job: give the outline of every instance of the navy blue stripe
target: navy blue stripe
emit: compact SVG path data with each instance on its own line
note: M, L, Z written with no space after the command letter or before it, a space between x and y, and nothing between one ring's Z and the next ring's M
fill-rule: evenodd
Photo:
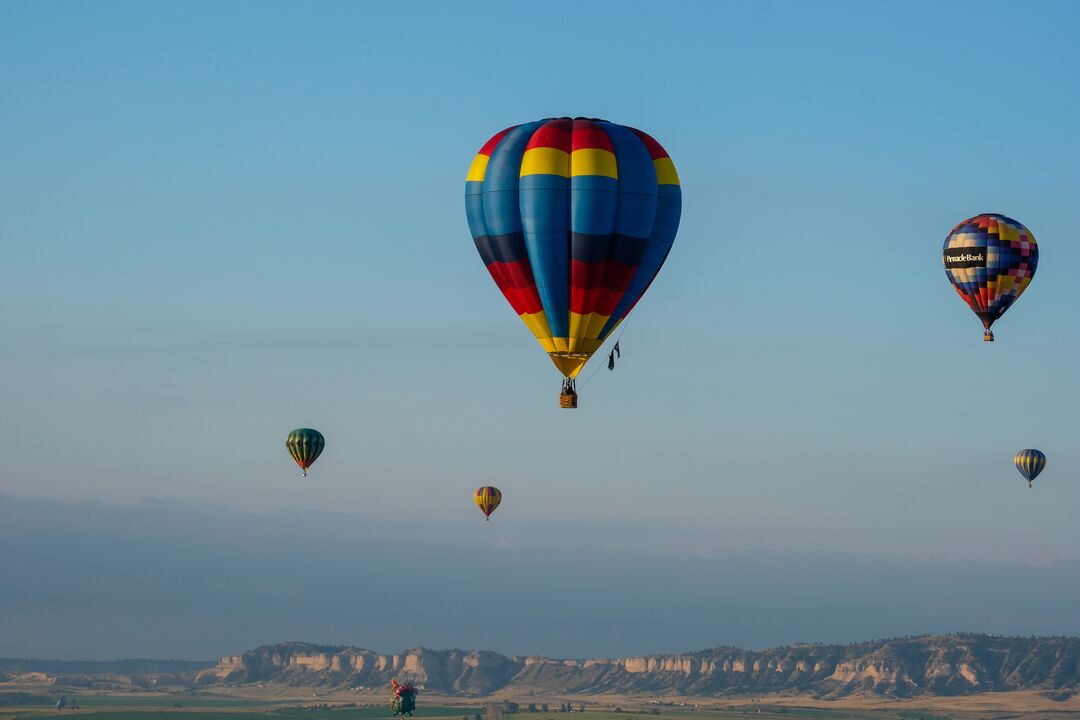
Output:
M485 265L489 265L493 262L509 263L527 259L527 251L522 231L505 235L495 236L484 235L474 239L477 249Z
M608 260L628 266L637 266L644 255L649 240L616 233L611 235L596 235L574 232L572 236L572 259L583 262L603 262Z

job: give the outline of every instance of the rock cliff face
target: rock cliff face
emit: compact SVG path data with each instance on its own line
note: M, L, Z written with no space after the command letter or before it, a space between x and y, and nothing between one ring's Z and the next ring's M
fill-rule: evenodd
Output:
M317 646L304 643L287 643L263 647L237 655L224 657L213 667L195 674L196 684L247 683L270 680L297 685L327 686L388 685L391 679L407 679L425 688L444 693L466 695L489 695L507 686L524 665L524 660L483 651L438 651L418 649L388 656L359 648Z
M483 696L503 692L516 695L558 696L590 693L669 694L711 696L759 693L808 693L827 698L859 693L896 696L955 695L1029 689L1080 689L1080 638L1006 638L978 635L952 635L899 639L850 645L795 645L761 651L721 648L680 655L576 660L505 656L490 652L416 649L389 656L358 648L290 643L263 647L235 656L224 657L216 666L196 674L197 684L272 682L319 686L381 686L393 678L412 681L427 691L466 696Z

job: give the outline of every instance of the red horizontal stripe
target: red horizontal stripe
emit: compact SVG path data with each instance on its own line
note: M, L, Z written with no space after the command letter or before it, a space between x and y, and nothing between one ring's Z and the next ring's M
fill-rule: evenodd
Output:
M478 153L479 154L490 156L503 137L517 126L512 126L492 136L481 148Z
M605 287L613 290L624 291L629 284L638 266L633 266L608 260L601 262L587 262L576 260L571 260L571 286L585 290L594 289L600 287Z
M657 141L647 134L639 130L630 128L641 140L646 147L653 159L670 157L664 149Z
M570 310L576 313L583 314L595 312L605 315L611 314L626 291L638 267L609 261L598 263L590 263L571 260L571 287Z
M515 263L491 263L487 267L500 290L518 315L526 313L531 314L541 311L542 307L534 279L527 261L523 260Z
M531 149L547 147L559 149L569 153L571 149L571 133L572 121L568 119L559 119L550 121L539 127L532 136L527 144L526 151Z
M494 262L486 266L491 270L497 265L501 274L506 280L508 287L520 288L535 287L536 283L531 272L531 268L527 259L513 262Z
M573 121L572 138L572 151L583 149L596 148L614 152L613 146L609 136L603 130L600 126L586 119L578 119Z
M592 302L592 307L587 311L598 313L609 317L615 310L625 293L625 290L617 291L606 288L600 288Z

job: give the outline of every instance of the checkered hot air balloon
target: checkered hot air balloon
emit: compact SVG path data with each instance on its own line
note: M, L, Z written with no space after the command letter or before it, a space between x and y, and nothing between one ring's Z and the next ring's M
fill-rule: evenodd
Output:
M645 293L672 248L681 213L681 189L675 168L666 151L650 136L638 130L602 120L582 118L556 118L517 125L496 134L481 147L467 174L465 202L470 229L480 256L500 290L565 378L561 406L576 407L575 379L582 368Z
M481 510L485 517L485 520L489 520L490 516L501 503L502 497L501 491L497 488L490 486L482 486L476 490L474 497L474 501Z
M322 434L316 430L308 428L302 428L291 431L286 440L286 446L290 454L301 469L303 476L307 477L307 471L320 455L325 446L325 440Z
M978 215L957 225L947 237L944 244L943 259L947 276L960 296L981 320L984 326L984 341L993 341L992 324L1008 309L1030 284L1038 264L1038 249L1034 236L1025 226L1006 216L991 213Z
M1041 472L1045 468L1046 462L1046 457L1041 451L1034 449L1026 449L1018 451L1014 457L1014 462L1018 470L1028 481L1029 487L1031 487L1033 481Z

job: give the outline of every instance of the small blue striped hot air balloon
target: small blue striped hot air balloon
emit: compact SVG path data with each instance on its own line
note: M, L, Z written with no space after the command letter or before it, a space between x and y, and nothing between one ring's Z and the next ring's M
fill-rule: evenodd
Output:
M681 211L681 187L672 159L656 140L639 130L595 118L549 118L514 126L492 136L475 157L467 175L465 203L469 226L478 252L501 292L565 378L559 405L576 408L575 377L645 293L667 258L678 228Z
M1034 449L1023 449L1016 453L1014 457L1014 462L1018 470L1028 481L1030 488L1034 479L1039 475L1046 465L1046 456L1041 451Z

